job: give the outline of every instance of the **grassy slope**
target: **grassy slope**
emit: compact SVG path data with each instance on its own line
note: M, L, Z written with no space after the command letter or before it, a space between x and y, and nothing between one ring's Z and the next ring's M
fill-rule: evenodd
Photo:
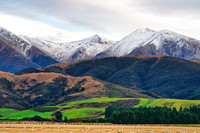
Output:
M78 101L72 102L70 102L62 106L63 105L53 106L45 106L45 109L49 107L49 108L56 107L63 113L63 118L66 117L69 119L87 118L90 117L100 117L104 111L105 109L105 107L89 107L91 108L86 107L78 108L74 108L76 104L77 105L85 103L104 103L117 101L126 100L130 100L130 98L108 98L105 97L101 98L95 98ZM187 107L195 105L197 106L200 105L200 100L189 100L169 99L155 99L139 98L140 102L138 105L134 106L135 107L145 106L146 107L153 107L158 106L162 107L164 106L171 107L175 107L179 110L180 106L185 107ZM34 115L38 115L44 118L52 118L51 114L54 112L41 112L28 110L24 110L19 112L12 112L12 110L7 110L7 112L11 111L9 112L13 114L11 114L5 115L7 116L0 117L0 119L21 119L27 117L33 117ZM4 110L0 110L2 113L3 111ZM40 110L42 108L41 106ZM55 109L54 113L56 111Z
M95 98L89 99L78 101L70 102L63 106L59 105L54 107L65 108L73 106L72 105L84 103L93 103L98 102L96 103L106 102L110 102L122 100L128 100L131 98L110 98L105 97L101 98ZM49 107L51 107L50 105Z
M164 106L169 107L176 107L178 110L182 105L183 109L185 107L193 106L197 106L200 105L200 100L188 100L172 99L150 99L140 98L140 103L137 105L133 107L145 106L148 107L153 107L157 106L162 107Z
M63 118L66 117L69 119L85 118L90 117L99 117L95 114L97 113L100 112L98 113L103 113L105 110L105 108L82 108L80 109L75 109L69 110L63 113ZM96 98L83 100L79 101L70 102L66 105L62 106L59 105L55 107L64 108L68 108L73 106L74 105L85 103L95 103L112 102L122 100L128 100L131 98L108 98L105 97L101 98Z
M95 113L98 112L104 112L105 110L105 108L82 108L80 109L69 110L69 111L63 113L63 117L67 117L69 119L85 118L92 117L96 117Z
M67 111L63 113L63 118L66 117L69 119L85 118L90 117L96 117L96 112L100 112L100 113L104 112L105 108L82 108L80 109L74 109ZM20 119L34 117L36 115L41 116L43 118L52 118L52 116L51 116L53 112L38 112L29 110L25 110L23 111L19 111L21 112L14 113L1 117L0 118L1 119Z
M0 109L0 115L2 116L14 113L19 112L17 110L11 109Z
M24 118L33 117L36 115L41 116L43 118L51 118L51 116L52 112L39 112L28 110L25 110L15 113L10 114L2 117L0 117L0 119L20 119Z
M63 115L63 119L66 115L68 119L84 118L89 117L97 117L99 116L95 114L98 113L103 113L105 109L106 108L82 108L78 109L74 108L69 110L64 110L62 111ZM65 108L70 108L74 105L77 105L83 103L102 103L118 101L124 100L128 100L131 98L108 98L104 97L102 98L95 98L78 101L72 102L70 102L62 106L61 105L55 106L44 106L44 109L47 110L47 108L57 107L58 109L56 110L61 110ZM18 112L14 113L1 117L0 118L1 119L20 119L30 117L32 117L36 115L41 116L43 118L52 118L51 114L54 112L41 112L29 110L25 110ZM39 110L41 110L42 107L41 106ZM55 109L54 113L56 111Z
M161 98L161 97L150 91L143 90L134 88L128 88L115 84L114 84L100 80L100 81L104 83L105 96L108 97L112 98L116 97L120 97L125 98L123 97L130 98L128 97L133 98L142 98L140 97L145 98ZM99 80L98 78L97 80Z
M69 64L57 64L46 67L41 71L52 72L56 72L74 76L91 76L101 80L120 85L128 88L144 90L156 93L158 95L164 98L185 99L200 99L200 64L185 60L177 58L168 57L146 56L132 56L130 57L113 57L81 61Z
M133 89L123 87L118 85L116 85L87 76L88 77L74 77L63 75L56 73L36 73L20 75L15 75L8 73L0 72L0 108L7 108L19 110L23 110L35 107L46 106L56 105L69 102L98 97L121 98L141 98L139 97L148 98L158 98L151 95L145 94L147 92L142 90L131 88Z

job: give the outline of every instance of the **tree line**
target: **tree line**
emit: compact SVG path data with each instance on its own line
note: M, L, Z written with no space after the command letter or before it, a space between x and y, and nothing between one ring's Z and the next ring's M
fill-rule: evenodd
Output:
M180 107L178 111L176 108L158 107L141 107L137 108L127 107L114 107L110 106L105 109L105 119L108 123L109 122L116 124L199 124L200 122L200 108L195 106L192 106L188 108L184 108Z
M54 119L46 119L36 115L32 118L25 118L26 120L41 121L47 121L68 122L88 122L99 123L110 122L114 124L200 124L200 108L196 106L192 106L188 108L184 108L180 107L178 111L176 108L158 107L140 107L136 108L130 107L118 107L108 106L105 110L105 119L100 118L100 119L95 118L91 119L85 119L71 120L69 121L66 116L63 120L63 116L60 111L56 111L56 112L52 114L53 118Z

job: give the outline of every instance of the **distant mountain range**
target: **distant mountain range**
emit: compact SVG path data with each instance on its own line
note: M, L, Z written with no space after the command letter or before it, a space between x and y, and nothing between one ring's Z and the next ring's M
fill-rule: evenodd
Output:
M181 58L188 60L200 60L200 41L192 38L187 37L171 31L166 30L158 31L151 30L147 28L145 29L138 29L118 42L109 40L101 37L97 35L82 40L66 43L55 43L50 41L46 41L28 37L23 35L17 36L3 28L0 28L0 70L13 73L26 68L32 67L37 68L42 67L53 64L58 62L63 63L73 62L84 59L100 58L102 57L123 56L139 54L144 55L152 55L169 56Z
M151 30L147 28L145 29L139 29L127 36L104 51L98 54L96 57L120 56L133 55L137 54L146 55L153 55L168 56L181 58L189 60L199 60L200 58L200 41L192 38L187 37L171 31L166 30L158 31Z
M62 63L78 61L79 60L92 58L96 56L99 53L103 51L114 44L116 42L103 38L102 38L97 35L92 36L92 37L81 40L68 43L55 43L48 41L43 41L25 36L20 36L21 38L30 44L41 49L43 52L47 54L51 57Z

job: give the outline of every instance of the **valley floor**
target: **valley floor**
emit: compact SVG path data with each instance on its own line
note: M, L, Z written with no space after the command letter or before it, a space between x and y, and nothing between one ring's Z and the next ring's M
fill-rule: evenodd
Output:
M63 132L70 133L200 133L200 125L122 125L102 124L76 124L48 123L30 123L32 122L26 123L5 123L1 122L0 125L0 133L30 133L34 132L39 133L59 133Z

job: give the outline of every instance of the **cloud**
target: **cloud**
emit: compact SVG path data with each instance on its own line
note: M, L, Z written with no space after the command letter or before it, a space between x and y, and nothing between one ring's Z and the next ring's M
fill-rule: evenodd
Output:
M163 15L167 15L171 16L176 15L182 16L193 15L198 15L199 17L200 9L200 1L198 0L135 0L131 2L131 6L135 7L139 7L138 11L139 10L141 10L151 12L155 14Z
M69 29L73 26L76 31L76 26L79 30L84 29L91 30L97 32L101 32L103 31L108 32L118 28L123 27L123 25L130 25L131 23L135 24L140 23L139 20L140 16L135 14L134 12L131 13L132 19L130 19L130 14L126 12L126 7L122 7L118 4L113 4L117 2L110 0L95 1L93 0L39 0L5 0L1 5L0 11L29 19L37 20L42 22L51 24L61 28ZM49 21L45 22L45 18L49 17L63 22L65 22L61 24ZM134 13L135 15L135 19L133 19ZM71 26L69 28L67 24Z
M198 0L133 0L67 0L2 0L0 3L0 12L4 14L10 15L23 18L27 20L36 21L48 25L57 29L63 30L72 33L71 36L75 36L75 34L81 35L82 34L88 35L93 34L100 34L112 39L118 40L122 38L129 33L140 27L147 27L152 28L156 30L167 29L174 30L183 34L190 35L196 37L200 37L199 33L194 31L200 28L198 23L200 19L200 1Z
M90 36L93 34L89 33L82 34L78 32L73 32L67 31L54 27L41 23L36 21L28 20L21 18L18 17L1 14L0 13L0 18L4 18L0 20L0 26L1 26L12 32L17 35L25 35L33 38L37 38L45 40L47 40L55 42L67 42L72 41Z

